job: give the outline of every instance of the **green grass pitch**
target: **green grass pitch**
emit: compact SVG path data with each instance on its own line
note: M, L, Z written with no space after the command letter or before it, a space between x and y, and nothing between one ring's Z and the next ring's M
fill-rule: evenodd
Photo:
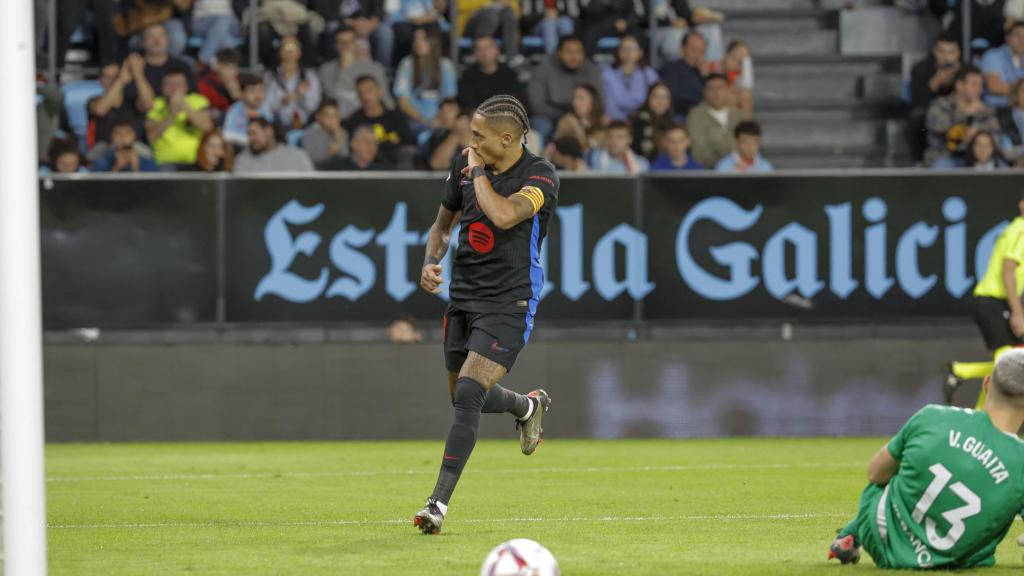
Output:
M551 549L566 575L757 574L861 574L876 571L868 557L853 568L824 562L834 530L854 513L870 455L883 443L881 439L634 441L589 441L549 440L531 457L521 456L516 439L481 441L467 467L440 536L421 536L410 523L432 488L442 450L442 442L276 443L49 445L47 456L50 573L71 575L168 574L235 575L278 574L475 575L490 548L516 536L535 539ZM1022 530L1019 522L997 552L998 567L978 574L1021 574L1022 554L1013 540Z

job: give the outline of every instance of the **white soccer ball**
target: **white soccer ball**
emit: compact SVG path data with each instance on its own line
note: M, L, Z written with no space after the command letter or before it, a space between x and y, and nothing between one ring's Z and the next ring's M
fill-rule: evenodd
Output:
M514 539L499 545L491 551L481 567L480 576L561 576L558 564L551 552L539 543L528 539Z

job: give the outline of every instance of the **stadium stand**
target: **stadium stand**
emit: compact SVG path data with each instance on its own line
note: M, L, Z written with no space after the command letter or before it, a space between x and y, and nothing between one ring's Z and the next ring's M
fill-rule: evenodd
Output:
M765 152L778 169L907 166L919 161L923 110L918 101L908 130L912 66L925 69L932 41L944 29L952 33L961 25L957 11L939 2L938 15L923 10L925 3L868 0L852 3L835 0L705 0L695 11L687 0L652 1L653 12L645 13L648 3L588 3L583 11L575 0L556 1L553 14L545 14L545 2L522 0L505 9L487 2L450 2L443 13L430 2L350 2L335 10L331 2L300 2L296 0L234 1L233 10L242 27L225 26L230 33L218 44L239 49L242 71L258 73L276 68L282 38L294 33L299 43L304 82L295 89L303 94L275 94L273 81L263 84L279 122L285 122L288 145L301 146L301 133L317 106L294 115L297 101L318 103L320 94L339 98L344 121L355 111L355 77L324 85L323 71L336 72L336 31L354 29L355 45L346 48L348 62L365 62L352 70L373 70L390 109L396 86L405 95L403 112L410 113L415 102L436 103L452 94L451 66L457 77L474 68L473 37L494 34L497 49L503 53L504 85L514 76L525 94L540 66L555 49L554 43L573 28L583 39L592 62L609 77L623 33L638 39L653 70L663 70L667 41L680 36L661 32L681 19L705 38L706 56L699 73L724 72L729 80L735 105L763 128ZM61 79L67 112L62 127L77 137L81 151L87 154L88 122L84 104L100 89L92 79L115 43L121 59L140 37L98 38L107 28L89 11L67 40L56 44L70 49L56 57L41 53L40 64L48 63L47 77ZM410 51L415 30L422 27L442 34L442 55L457 55L458 59L441 58L443 75L424 68L424 76L398 64ZM976 7L971 56L980 64L987 47L988 61L995 60L994 38L1004 38L1001 16ZM163 21L187 24L185 56L199 76L211 65L202 61L203 30L187 10ZM434 129L430 116L418 111L411 127L416 134ZM553 137L554 124L567 109L535 126L541 137ZM487 89L462 83L462 90L475 92L474 97L458 96L465 107L478 100ZM611 118L633 121L628 111L605 107ZM570 102L575 79L555 101ZM191 10L219 10L224 5L203 2ZM421 154L411 166L426 169L431 162ZM674 93L676 120L686 120ZM1000 135L1000 148L1010 150L1014 144ZM650 136L647 146L658 145L657 136ZM519 23L517 34L510 33L511 22Z

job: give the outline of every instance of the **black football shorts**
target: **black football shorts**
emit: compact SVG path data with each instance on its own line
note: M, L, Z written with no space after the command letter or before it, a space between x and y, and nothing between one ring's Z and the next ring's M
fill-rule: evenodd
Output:
M1021 340L1014 335L1009 326L1010 310L1006 301L998 298L982 297L975 297L975 320L981 332L987 348L992 352L1006 346L1017 346L1022 344Z
M471 350L497 363L510 372L518 355L525 345L532 327L528 321L527 314L497 313L483 312L479 313L463 311L449 305L444 316L444 354L446 367L449 372L458 373Z

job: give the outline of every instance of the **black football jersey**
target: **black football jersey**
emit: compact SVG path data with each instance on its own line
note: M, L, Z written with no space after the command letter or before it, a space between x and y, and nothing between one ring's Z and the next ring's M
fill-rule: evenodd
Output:
M473 181L460 173L468 164L464 156L456 157L446 182L442 204L450 211L462 211L458 244L452 264L452 278L449 289L452 306L471 312L498 312L535 314L543 283L543 273L540 263L540 250L557 203L559 181L555 167L546 160L533 154L524 148L523 156L503 174L493 175L488 170L488 177L494 190L505 198L522 191L535 205L541 204L536 214L508 230L502 230L493 224L477 205Z

